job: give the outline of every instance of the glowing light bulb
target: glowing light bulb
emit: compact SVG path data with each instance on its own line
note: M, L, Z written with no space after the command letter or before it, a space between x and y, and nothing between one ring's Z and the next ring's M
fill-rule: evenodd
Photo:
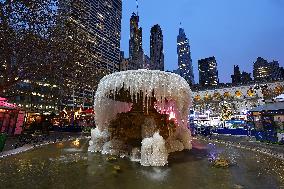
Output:
M175 113L174 112L170 112L169 116L169 120L174 119L175 119Z

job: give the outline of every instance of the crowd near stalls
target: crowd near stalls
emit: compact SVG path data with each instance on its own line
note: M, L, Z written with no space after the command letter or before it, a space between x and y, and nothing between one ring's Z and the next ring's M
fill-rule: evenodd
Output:
M6 98L4 98L0 97L0 152L3 150L5 143L7 135L16 135L21 134L24 122L24 120L25 112L18 107L14 104L8 103Z
M192 133L197 134L206 135L218 134L240 136L251 136L255 137L258 141L277 143L284 144L284 93L275 98L271 101L259 106L244 111L239 115L232 114L228 108L219 115L221 116L211 116L212 112L208 111L202 114L195 113L191 115L192 124L191 126Z
M41 140L47 139L51 131L70 132L82 132L80 131L90 132L91 128L95 127L94 118L95 113L93 109L85 109L81 108L74 110L66 111L65 109L59 113L31 112L26 111L18 105L9 103L7 98L0 98L0 152L4 148L7 137L17 137L19 141L16 146L21 146L27 143L37 142Z
M23 132L25 133L32 134L36 133L37 134L44 134L48 135L50 130L52 130L53 125L52 124L52 119L55 115L54 113L48 114L39 113L35 112L28 112L26 115L26 120L24 130Z
M30 112L26 114L25 130L30 132L39 131L43 133L48 133L49 131L72 132L79 132L83 130L90 130L89 127L91 128L95 126L94 120L94 116L95 114L93 109L89 109L77 108L79 109L69 110L64 109L58 113L46 113Z
M0 98L0 133L4 133L9 136L22 134L23 132L31 134L37 132L48 134L50 130L61 131L75 131L90 130L89 127L91 128L95 126L94 119L95 113L92 108L86 109L81 108L69 110L64 109L58 113L50 112L52 113L40 112L34 112L26 111L22 108L14 104L9 103L7 98Z
M249 111L249 119L253 122L255 126L256 133L255 135L257 139L262 141L279 142L284 143L284 101L277 101L279 102L270 103L259 106Z
M248 123L246 115L234 115L229 118L231 119L227 119L223 120L221 116L217 117L211 117L204 115L199 115L194 121L191 127L193 132L197 134L207 135L216 134L238 135L250 135L250 130L251 130L253 126Z
M95 114L94 110L91 108L87 109L80 108L73 110L68 110L64 109L57 115L53 117L52 121L53 129L59 131L85 131L89 130L95 126L94 118Z
M51 125L49 124L50 122L50 115L44 115L43 113L33 112L28 112L24 109L19 106L15 104L8 103L8 99L4 98L0 98L0 132L3 134L10 136L20 135L20 134L28 132L29 133L33 133L37 131L41 131L48 132L49 129Z

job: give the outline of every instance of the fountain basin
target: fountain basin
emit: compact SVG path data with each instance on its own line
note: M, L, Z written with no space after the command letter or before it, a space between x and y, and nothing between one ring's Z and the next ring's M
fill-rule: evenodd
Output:
M87 140L80 140L78 146L73 145L73 141L56 144L52 144L15 155L0 159L0 184L1 188L60 188L82 188L111 189L116 188L131 189L160 188L169 189L174 188L201 189L217 189L240 188L258 189L261 188L284 188L284 166L282 161L259 153L237 148L217 144L213 145L202 141L193 141L193 149L172 153L168 159L168 165L163 167L143 167L138 163L132 162L125 158L118 158L114 161L106 161L107 156L100 153L91 153L87 151ZM215 157L224 152L230 155L229 158L235 161L234 165L227 168L215 168L207 158ZM74 148L78 150L69 150Z

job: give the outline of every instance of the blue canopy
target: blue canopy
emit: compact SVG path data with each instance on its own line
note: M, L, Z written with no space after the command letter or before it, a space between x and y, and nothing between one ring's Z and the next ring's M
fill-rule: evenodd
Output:
M254 112L269 111L275 111L284 110L284 102L277 102L275 103L270 103L259 106L254 108L250 110L250 112Z

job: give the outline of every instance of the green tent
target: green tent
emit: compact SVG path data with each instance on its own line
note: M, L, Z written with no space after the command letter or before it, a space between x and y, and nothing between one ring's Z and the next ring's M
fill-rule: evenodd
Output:
M6 134L2 133L0 133L0 152L4 149L6 138Z

